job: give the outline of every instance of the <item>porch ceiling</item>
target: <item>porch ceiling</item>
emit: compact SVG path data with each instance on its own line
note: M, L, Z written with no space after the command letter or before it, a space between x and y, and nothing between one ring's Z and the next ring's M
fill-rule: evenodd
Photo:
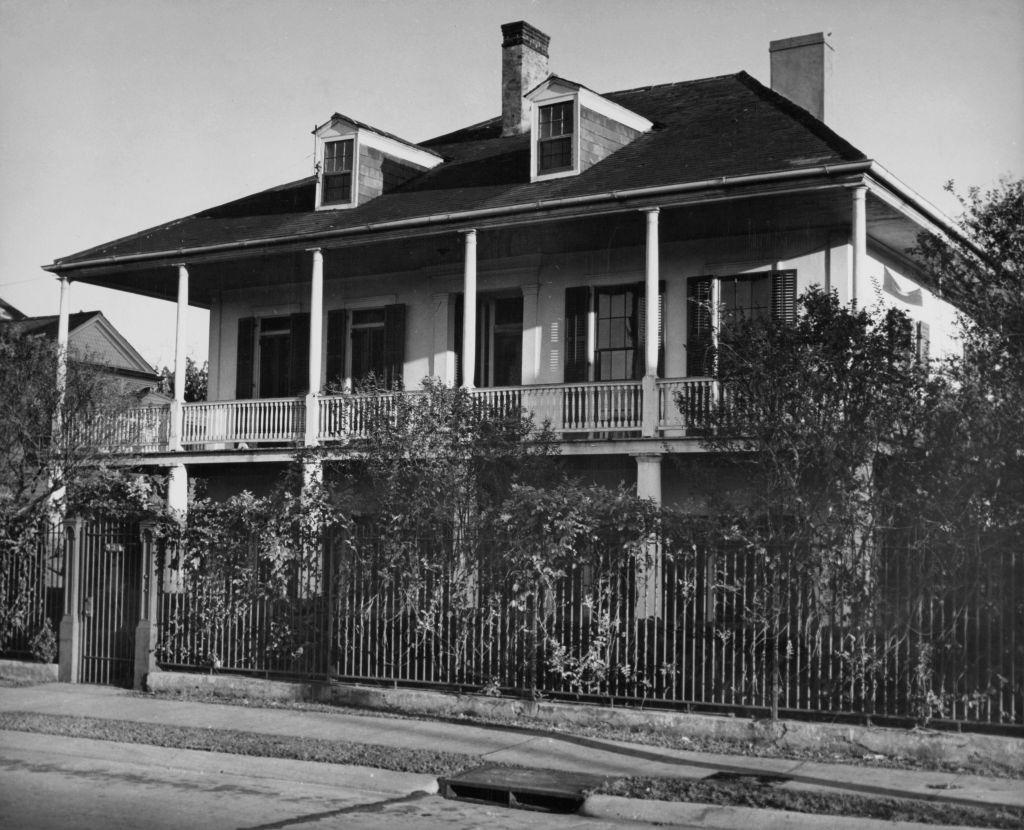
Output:
M831 228L838 234L849 234L853 200L847 186L834 184L813 190L767 194L741 200L724 193L717 202L714 194L701 194L701 200L661 205L660 234L662 244L720 237L756 237L758 247L771 248L774 237ZM518 222L477 223L479 266L484 270L489 262L541 255L643 246L646 225L640 213L642 206L622 206L611 212L525 218ZM383 237L354 237L324 245L326 279L339 279L405 272L461 274L462 242L458 228L425 228L405 233L393 232ZM190 263L190 304L207 307L220 291L309 281L310 254L297 246L291 249L224 252ZM171 262L116 265L75 273L74 280L172 301L177 297L177 271ZM913 245L920 226L891 204L869 193L867 201L868 237L901 255Z

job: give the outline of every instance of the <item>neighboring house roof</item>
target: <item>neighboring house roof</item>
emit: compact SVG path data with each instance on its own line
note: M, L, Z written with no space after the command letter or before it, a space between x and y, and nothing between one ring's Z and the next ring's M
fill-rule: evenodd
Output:
M24 320L26 315L9 303L0 298L0 322Z
M76 357L104 367L121 376L157 381L158 376L154 369L105 317L101 311L88 311L69 314L69 347ZM56 314L36 317L23 317L18 320L0 320L0 327L28 336L42 336L55 341L58 333L59 319Z
M535 203L544 200L592 196L616 191L778 171L796 171L868 159L865 155L819 120L742 71L733 75L607 93L604 97L654 122L654 128L577 176L530 183L530 135L502 136L500 117L415 145L443 156L445 162L355 209L316 212L314 176L266 190L57 260L50 270L97 259L134 256L248 241L279 240L420 217Z

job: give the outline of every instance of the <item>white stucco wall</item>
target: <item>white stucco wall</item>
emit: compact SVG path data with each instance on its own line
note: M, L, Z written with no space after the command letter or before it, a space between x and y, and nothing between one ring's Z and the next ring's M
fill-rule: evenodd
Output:
M692 277L780 269L796 269L798 295L814 284L836 291L841 301L848 302L852 256L848 237L822 229L766 238L736 237L662 244L659 276L665 284L666 377L683 377L686 369L687 309L687 280ZM531 299L524 303L523 383L560 383L563 379L565 288L582 285L605 286L643 282L645 250L640 246L518 258L514 260L481 260L478 264L478 293L518 291L524 286L536 286L536 320L531 320ZM454 325L450 299L462 291L461 265L447 270L415 271L355 279L325 279L323 343L326 350L326 313L335 309L373 308L399 302L406 306L406 359L404 377L406 388L415 388L428 375L452 379L454 362L452 350ZM241 317L286 315L309 310L308 283L293 284L224 293L210 314L211 399L225 400L234 398L238 321ZM955 348L953 309L926 289L920 289L921 306L912 306L880 290L886 266L901 284L918 288L895 263L876 254L869 257L868 273L858 288L862 303L880 300L905 308L914 319L923 319L930 324L933 357Z

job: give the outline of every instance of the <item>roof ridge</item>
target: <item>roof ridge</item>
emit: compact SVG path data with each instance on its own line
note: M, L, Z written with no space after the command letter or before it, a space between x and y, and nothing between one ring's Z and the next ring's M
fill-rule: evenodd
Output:
M740 71L734 77L749 89L799 123L838 152L844 154L854 154L866 160L868 155L856 147L826 123L784 95L772 89L745 71Z
M722 80L732 78L737 78L739 75L746 74L742 69L738 72L701 78L644 85L626 89L609 91L599 94L606 95L614 95L655 90L675 86L696 84Z

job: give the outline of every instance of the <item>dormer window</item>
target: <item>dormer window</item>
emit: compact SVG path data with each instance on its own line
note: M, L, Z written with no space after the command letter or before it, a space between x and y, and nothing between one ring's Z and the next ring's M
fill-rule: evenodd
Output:
M316 162L317 175L316 190L316 210L346 210L358 207L441 163L443 159L435 153L336 113L332 118L312 131L317 139Z
M322 185L322 205L340 205L352 203L353 139L340 140L325 142Z
M649 120L578 84L555 76L550 76L524 96L532 105L531 115L530 178L533 182L578 175L650 130L654 126Z
M537 148L538 174L543 174L573 169L574 102L570 100L538 107L538 144Z

